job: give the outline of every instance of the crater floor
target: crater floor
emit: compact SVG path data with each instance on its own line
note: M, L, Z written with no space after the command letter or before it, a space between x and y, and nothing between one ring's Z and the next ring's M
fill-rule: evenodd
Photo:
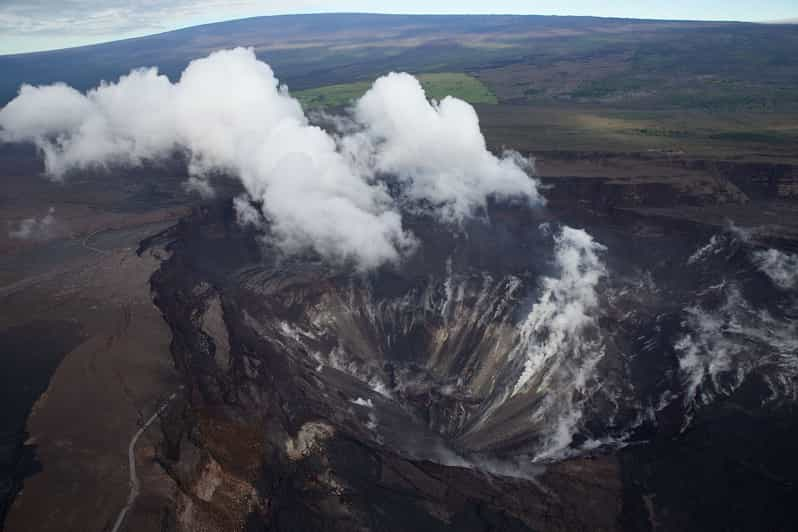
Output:
M492 205L485 219L453 229L419 217L410 224L422 245L405 263L367 274L325 264L311 256L282 258L255 233L238 227L230 203L219 202L199 210L153 242L167 243L172 254L152 279L157 303L174 333L172 350L188 394L170 407L160 458L180 488L173 526L177 529L254 527L275 530L527 530L716 528L735 517L781 526L793 519L786 501L794 495L789 473L798 465L786 448L767 453L739 427L766 430L770 441L787 442L795 435L796 357L796 295L766 263L767 254L783 254L766 234L619 211L532 209ZM724 516L715 505L733 500L749 504L745 516ZM771 490L769 501L746 486ZM781 513L768 510L778 502Z

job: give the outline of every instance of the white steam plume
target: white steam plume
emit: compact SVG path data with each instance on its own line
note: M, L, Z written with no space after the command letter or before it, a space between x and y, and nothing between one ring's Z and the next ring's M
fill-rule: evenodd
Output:
M534 182L529 179L523 167L531 163L514 152L507 152L499 159L489 152L479 126L478 116L472 106L458 98L447 97L439 102L429 102L419 81L409 74L392 73L377 80L355 106L355 119L364 126L373 161L378 171L395 175L407 185L406 195L415 200L426 200L439 208L439 212L447 221L460 221L484 205L488 196L540 201Z
M18 224L9 226L8 237L23 240L43 240L52 236L54 227L56 222L55 215L55 209L50 207L47 214L41 218L33 217L21 220Z
M544 277L542 281L542 293L521 326L519 344L511 357L515 358L519 352L523 357L523 369L512 390L511 395L530 392L541 393L542 400L532 419L544 425L549 431L535 455L535 460L550 460L564 455L582 418L583 404L589 397L591 392L589 388L595 369L605 352L603 342L597 330L596 314L599 304L597 289L600 281L608 274L600 254L607 249L585 231L565 226L555 237L555 258L559 273L559 277Z
M63 84L42 87L22 86L19 96L0 111L0 140L35 142L44 154L47 172L60 180L68 170L108 164L136 164L181 150L189 156L190 187L209 194L208 176L214 172L237 176L269 224L272 237L286 253L311 248L331 260L353 260L363 270L399 260L416 242L404 229L398 206L378 177L384 172L396 174L406 185L406 200L433 207L446 220L460 220L486 202L487 197L522 198L531 204L540 201L535 184L525 173L521 156L494 157L486 148L474 109L453 97L431 106L417 81L407 74L382 77L356 107L355 117L360 129L336 138L309 123L301 107L278 82L269 66L255 58L253 50L240 48L218 52L191 62L175 84L154 68L135 70L113 83L104 83L84 95ZM251 209L244 212L246 201L236 202L240 220L259 224Z
M725 299L717 308L705 308L698 304L684 309L685 317L683 324L686 330L674 345L679 357L679 366L685 385L685 403L692 408L711 403L716 397L731 395L753 371L758 370L771 389L772 397L795 397L798 392L796 377L798 373L798 327L794 320L777 318L766 310L756 308L747 301L737 286L733 284L724 285Z
M772 248L765 251L758 251L753 254L755 262L761 271L767 275L776 286L784 290L789 290L798 288L798 255L786 253Z
M580 334L584 329L595 323L594 313L598 305L597 285L607 272L599 253L607 248L596 241L586 231L565 226L555 238L555 251L559 277L544 277L542 281L543 291L521 327L521 345L526 348L524 370L515 385L513 394L521 392L533 377L540 376L553 359L573 349L580 349L585 343Z

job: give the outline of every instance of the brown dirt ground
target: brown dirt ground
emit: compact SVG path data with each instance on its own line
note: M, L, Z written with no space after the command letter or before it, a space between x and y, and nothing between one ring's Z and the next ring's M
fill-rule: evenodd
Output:
M67 355L54 374L47 392L39 399L28 421L28 433L44 470L26 480L7 517L6 527L9 532L37 531L104 530L112 525L128 494L127 445L138 427L177 386L169 350L170 332L150 297L149 277L160 262L152 252L137 257L134 246L128 245L100 253L87 248L84 255L67 264L53 265L53 271L16 290L1 295L5 308L13 308L17 312L0 316L0 328L33 319L68 319L80 322L85 332L84 342ZM142 490L136 505L126 520L130 530L158 530L160 510L170 497L172 486L153 461L156 430L150 430L138 441L137 452Z

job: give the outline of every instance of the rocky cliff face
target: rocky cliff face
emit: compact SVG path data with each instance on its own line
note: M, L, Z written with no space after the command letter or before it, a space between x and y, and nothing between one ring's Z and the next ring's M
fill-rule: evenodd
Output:
M237 226L230 204L221 202L199 210L161 238L169 240L172 255L152 280L157 302L174 332L173 354L186 383L186 398L171 409L159 458L180 487L180 498L167 527L176 530L541 530L685 529L728 520L717 507L691 508L690 498L701 492L711 501L745 501L752 516L778 529L795 517L790 510L774 513L747 485L775 487L776 501L796 495L787 475L770 468L779 460L783 471L797 471L790 452L762 459L759 449L728 438L743 426L768 426L776 439L794 436L798 365L796 280L786 269L795 258L735 228L669 221L606 208L600 197L587 209L529 209L493 205L481 221L450 228L420 217L411 223L421 245L407 262L368 274L322 263L313 256L282 258L256 234ZM724 498L722 486L729 480L749 482ZM697 470L680 476L689 463Z

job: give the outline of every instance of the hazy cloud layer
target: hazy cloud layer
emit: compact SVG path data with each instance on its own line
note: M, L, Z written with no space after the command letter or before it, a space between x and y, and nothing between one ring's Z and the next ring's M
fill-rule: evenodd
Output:
M356 105L354 129L335 137L309 123L299 103L280 87L270 67L257 59L249 48L221 51L192 62L174 84L154 68L135 70L115 83L101 85L84 95L62 84L43 87L23 86L18 97L0 111L0 139L35 142L44 154L47 171L60 180L68 170L113 163L133 165L180 150L188 154L192 188L209 192L208 174L222 172L239 177L260 213L243 198L235 201L240 222L259 226L268 220L274 241L287 253L312 248L330 260L353 260L364 269L399 260L416 242L403 228L399 205L430 209L446 220L461 220L486 202L487 197L518 198L531 204L540 202L534 183L523 170L526 163L518 154L497 158L487 151L473 107L451 97L438 104L429 104L419 83L407 74L393 74L379 80ZM406 186L399 201L388 194L382 178L386 172L398 176Z
M0 32L13 32L17 34L48 34L60 31L79 32L90 35L164 30L177 20L188 20L222 9L231 15L260 6L264 8L277 7L287 8L292 3L285 1L273 1L265 4L256 0L106 0L62 0L57 2L52 0L4 0L0 6ZM309 2L298 2L301 6Z

